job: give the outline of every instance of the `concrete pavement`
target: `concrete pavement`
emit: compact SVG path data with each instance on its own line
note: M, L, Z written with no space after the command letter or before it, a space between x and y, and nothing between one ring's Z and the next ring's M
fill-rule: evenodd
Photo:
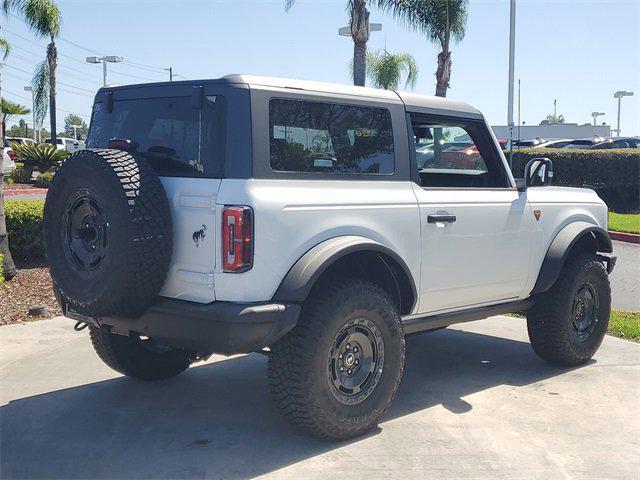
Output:
M528 344L524 319L498 317L408 338L405 377L396 399L379 428L364 438L335 444L310 438L287 425L268 400L265 357L255 354L230 358L218 357L196 365L174 380L149 384L121 377L102 364L92 350L86 331L74 333L71 320L57 319L0 328L0 450L2 478L254 478L455 478L637 478L640 474L640 397L640 345L608 336L593 362L576 369L556 369L536 357Z
M614 309L636 311L640 311L640 245L625 242L613 241L614 253L618 258L615 268L610 278L612 290L612 305Z

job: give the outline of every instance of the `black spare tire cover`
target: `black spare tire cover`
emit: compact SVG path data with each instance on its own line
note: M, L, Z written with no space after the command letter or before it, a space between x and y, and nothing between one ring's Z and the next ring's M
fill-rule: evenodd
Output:
M154 302L166 278L171 259L172 247L172 227L170 207L163 187L157 175L145 160L121 150L105 149L92 149L75 152L59 167L47 196L44 215L44 234L46 253L53 280L67 306L75 312L92 317L116 315L133 317L140 314Z

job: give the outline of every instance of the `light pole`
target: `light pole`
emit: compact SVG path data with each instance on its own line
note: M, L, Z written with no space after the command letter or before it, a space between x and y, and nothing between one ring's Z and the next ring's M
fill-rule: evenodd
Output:
M515 50L515 31L516 9L516 0L510 0L510 19L509 42L509 56L508 79L508 117L509 139L509 166L511 170L513 166L513 130L514 126L513 115L514 91Z
M82 125L78 125L72 124L74 125L70 125L74 130L74 140L76 141L78 140L77 135L77 130L78 128L82 128Z
M98 64L103 63L103 86L107 86L107 63L119 63L123 61L123 57L119 56L105 56L103 57L94 56L90 57L86 57L86 63Z
M623 97L628 96L632 96L634 92L622 91L618 91L614 93L614 98L617 98L618 100L617 123L616 136L619 137L621 132L620 125L621 100Z
M173 71L173 67L163 68L170 73L169 74L170 82L173 82L173 75L174 77Z
M32 100L32 111L33 133L33 138L34 142L37 142L36 129L37 128L36 123L35 102L35 93L32 86L28 85L29 86L24 86L24 90L27 91L31 92Z
M593 118L593 125L596 126L597 117L605 115L605 113L603 112L592 112L591 115Z

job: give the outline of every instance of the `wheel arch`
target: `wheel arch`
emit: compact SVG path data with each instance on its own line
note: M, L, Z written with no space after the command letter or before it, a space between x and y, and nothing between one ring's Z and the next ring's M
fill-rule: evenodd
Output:
M543 293L551 288L558 278L569 255L577 249L583 249L598 253L613 253L613 247L611 239L606 230L594 224L582 221L575 221L562 228L553 239L545 256L534 287L531 294Z
M417 291L415 282L409 268L401 257L390 248L378 242L365 237L355 236L339 236L322 242L309 250L293 265L280 284L273 297L273 301L286 302L304 302L320 279L333 274L347 274L356 271L367 278L374 278L392 297L396 302L402 315L411 313L417 301Z

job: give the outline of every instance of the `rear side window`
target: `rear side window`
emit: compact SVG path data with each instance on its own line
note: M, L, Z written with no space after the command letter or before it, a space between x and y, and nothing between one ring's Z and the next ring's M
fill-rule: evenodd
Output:
M91 126L87 138L87 148L104 148L111 147L125 149L147 159L158 175L167 176L208 177L221 177L223 166L226 110L226 102L223 96L206 96L201 108L194 108L189 97L152 98L146 99L114 100L112 112L107 112L102 103L96 103L93 110Z
M358 174L390 174L394 172L394 147L390 113L387 109L343 104L279 99L271 99L269 106L270 163L272 169L277 171Z

